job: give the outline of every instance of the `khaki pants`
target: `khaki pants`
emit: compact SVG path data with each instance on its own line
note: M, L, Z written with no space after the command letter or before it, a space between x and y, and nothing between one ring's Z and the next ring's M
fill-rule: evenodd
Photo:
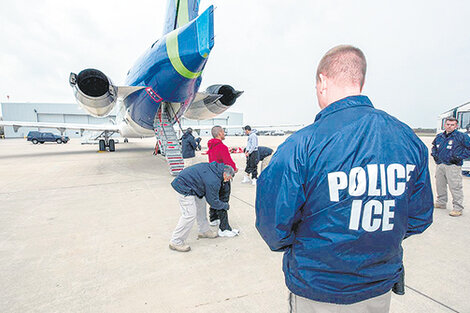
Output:
M436 172L435 176L436 180L437 200L436 201L438 205L445 207L447 203L448 199L447 192L447 186L448 184L453 200L453 209L456 211L461 211L464 209L463 204L463 186L462 181L461 166L454 165L438 164L436 168Z
M195 220L197 220L199 231L199 233L204 233L210 229L209 224L207 218L206 203L205 198L200 199L196 196L185 196L178 193L178 198L181 211L182 215L172 235L171 242L177 245L182 245L189 235Z
M190 167L191 166L197 163L195 157L191 157L193 158L187 158L183 159L184 161L184 168Z
M382 295L353 304L345 305L314 301L291 293L289 293L289 313L388 313L390 308L391 295L391 291L390 291Z
M260 173L268 166L272 157L272 154L264 158L262 162L261 163L261 168Z

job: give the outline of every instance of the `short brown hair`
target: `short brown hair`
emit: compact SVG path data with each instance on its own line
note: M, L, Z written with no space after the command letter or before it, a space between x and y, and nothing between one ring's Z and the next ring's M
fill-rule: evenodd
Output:
M448 121L452 122L456 122L458 125L458 120L456 118L452 117L447 117L445 120L445 122L449 122Z
M364 84L367 66L365 56L360 49L350 45L339 45L329 50L323 57L318 65L316 79L319 80L319 75L322 74L329 78L337 79L345 83L349 83L353 85L358 85L362 88Z

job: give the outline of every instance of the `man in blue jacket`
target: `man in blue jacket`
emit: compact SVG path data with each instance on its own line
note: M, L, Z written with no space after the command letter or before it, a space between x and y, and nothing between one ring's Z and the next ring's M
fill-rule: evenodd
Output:
M260 172L261 172L266 168L269 163L270 160L273 153L273 149L264 146L260 146L258 147L259 157L259 162L261 162L261 167Z
M388 312L392 288L402 275L402 239L423 232L432 222L433 203L429 173L427 148L408 126L384 112L374 108L368 97L361 95L366 69L365 57L360 49L350 46L338 46L327 52L318 65L316 91L321 112L315 117L315 122L292 135L281 145L258 180L256 200L256 226L262 237L273 251L284 251L283 266L286 284L290 291L291 312L336 312L340 306L342 312Z
M181 139L182 151L182 156L184 160L185 164L185 167L188 167L193 164L193 163L195 156L195 151L200 143L201 139L202 138L197 138L196 140L192 133L192 128L188 128L184 134Z
M449 214L450 216L457 217L462 215L463 208L463 196L462 173L462 168L463 160L470 157L470 137L466 134L462 133L458 131L458 121L454 118L447 118L444 125L445 131L437 135L433 142L432 155L437 165L435 174L436 180L437 199L434 208L446 209L447 201L447 185L449 186L453 199L453 209Z
M184 169L178 175L171 184L174 190L178 192L178 197L182 215L174 231L168 248L181 252L186 252L190 251L190 246L184 243L186 240L196 219L197 219L199 230L198 238L213 238L217 237L217 233L210 230L209 223L207 219L206 202L213 208L217 210L229 210L229 203L219 200L219 193L222 183L231 180L234 175L233 168L222 163L213 162L209 163L199 163Z

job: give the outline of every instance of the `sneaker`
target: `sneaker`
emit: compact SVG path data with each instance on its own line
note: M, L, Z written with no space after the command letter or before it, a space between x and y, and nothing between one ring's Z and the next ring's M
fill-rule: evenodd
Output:
M235 229L229 230L225 230L223 231L219 229L218 232L219 237L234 237L238 235L239 234L239 230Z
M198 234L198 238L216 238L218 236L217 232L216 232L209 230L203 233L200 233Z
M446 209L446 206L444 205L442 205L438 203L434 203L434 208L441 209Z
M208 223L210 224L208 225L213 226L218 226L220 223L220 219L217 219Z
M175 244L171 242L170 241L169 247L172 251L173 250L180 252L187 252L191 250L190 246L183 243L179 245Z
M448 214L453 217L457 217L462 215L462 211L459 211L453 210Z
M252 179L252 185L255 186L256 186L256 183L257 179Z
M245 184L246 183L250 183L251 181L251 179L247 176L245 175L241 183Z

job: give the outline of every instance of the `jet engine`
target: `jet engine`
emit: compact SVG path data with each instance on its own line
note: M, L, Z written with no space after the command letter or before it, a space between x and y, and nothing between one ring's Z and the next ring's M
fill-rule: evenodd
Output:
M117 89L106 75L100 71L95 69L86 69L81 71L78 75L74 73L70 74L69 82L73 89L76 100L83 108L93 116L102 117L108 115L115 105L117 98Z
M195 98L187 110L185 111L184 116L189 119L200 120L210 119L222 113L235 103L237 98L244 92L242 91L237 91L229 85L212 85L207 88L205 92L197 93Z

